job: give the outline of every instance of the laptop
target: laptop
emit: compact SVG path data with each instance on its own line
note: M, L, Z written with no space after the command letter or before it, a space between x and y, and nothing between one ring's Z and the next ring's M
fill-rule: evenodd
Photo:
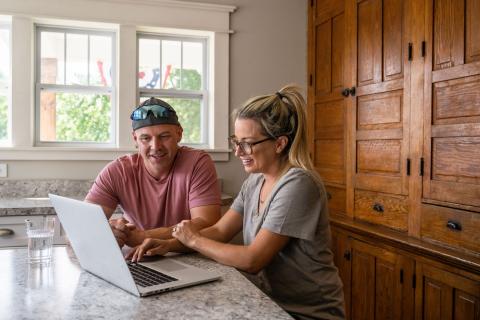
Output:
M171 257L163 257L154 261L135 263L126 261L116 240L101 206L52 194L48 195L54 207L58 217L69 239L82 268L132 294L141 297L220 279L220 275L214 272L201 269L181 262Z

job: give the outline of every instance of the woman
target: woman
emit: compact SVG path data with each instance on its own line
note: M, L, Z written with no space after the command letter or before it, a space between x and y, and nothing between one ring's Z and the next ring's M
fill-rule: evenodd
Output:
M172 236L188 247L223 264L229 265L246 272L254 283L297 319L344 319L342 286L329 248L330 234L325 190L320 179L314 170L307 149L305 102L298 90L292 86L288 86L273 94L253 98L234 113L235 125L235 135L229 138L236 156L240 158L246 171L250 174L230 209L214 226L198 231L194 229L191 221L183 221L174 228ZM166 240L148 239L135 252L132 260L137 260L144 255L165 254ZM244 245L226 244L243 228Z

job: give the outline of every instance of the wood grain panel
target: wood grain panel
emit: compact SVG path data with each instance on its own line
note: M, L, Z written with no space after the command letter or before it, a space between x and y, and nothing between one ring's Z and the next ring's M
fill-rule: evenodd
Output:
M448 244L448 246L457 248L464 251L467 250L474 252L480 252L480 213L472 212L425 204L423 203L421 217L421 237L426 240L433 240L433 242ZM448 221L456 223L461 226L461 231L457 230L453 230L447 227Z
M404 232L407 231L408 219L408 201L406 197L389 195L379 193L360 190L355 190L355 199L354 214L355 218L372 223L381 225ZM374 209L375 205L383 207L383 212L380 212Z
M345 168L338 168L318 167L319 166L315 167L316 170L324 181L326 183L332 183L340 185L345 185Z
M442 297L443 289L441 285L432 280L428 278L424 280L424 295L423 299L424 311L424 315L422 319L429 320L433 320L444 319L442 316L442 309L438 307L442 305L443 300Z
M315 139L336 139L343 140L344 136L344 126L345 120L344 99L327 103L315 104Z
M315 140L315 153L314 162L316 166L325 167L344 168L344 144L342 140Z
M383 5L383 64L384 62L383 75L384 80L390 80L403 77L403 50L402 52L403 44L403 0L384 0Z
M381 0L366 0L359 3L357 9L357 24L358 28L357 45L357 50L358 54L357 61L357 76L358 86L362 86L368 84L381 82L382 78L382 32L381 28L382 14Z
M375 291L375 257L364 252L353 250L352 261L352 298L351 302L352 308L352 319L374 319Z
M393 311L398 303L395 296L396 282L398 282L398 278L395 271L395 265L386 261L378 259L376 265L376 279L375 283L376 289L376 297L377 297L375 305L375 319L395 319Z
M480 187L480 137L454 137L452 138L433 138L432 153L432 180L441 181L448 181L474 184Z
M466 0L466 12L465 10L466 17L466 62L469 63L475 61L480 60L480 18L480 0Z
M370 140L366 141L357 141L357 172L360 173L373 172L377 173L400 174L401 145L401 141L395 140Z
M435 124L450 123L448 124L469 122L468 117L480 116L480 76L472 76L463 78L435 83L433 87L433 123ZM474 119L478 121L478 117ZM448 121L441 121L448 119Z
M355 177L354 185L355 189L366 190L401 195L408 195L408 190L404 190L402 187L402 177L397 175L398 176L394 176L375 174L368 174L357 173Z
M332 19L332 58L332 78L331 80L332 84L332 88L342 88L343 90L344 81L343 77L344 73L343 67L344 63L344 47L345 27L344 14L342 13Z
M403 89L391 92L371 95L359 97L357 101L357 125L359 130L373 129L396 128L402 127L402 107Z
M433 60L434 70L449 68L464 63L464 0L434 0L434 22L433 33L434 49Z
M343 288L345 305L346 319L350 319L351 293L351 261L345 257L345 254L349 255L351 252L351 246L349 236L345 233L334 227L331 227L332 241L332 246L331 246L334 258L334 262L338 269L340 278L341 278L343 284Z
M331 18L332 17L336 16L344 11L344 7L345 1L343 0L322 0L321 3L317 3L315 13L315 20L320 22L322 23L326 20Z
M480 318L480 302L479 298L467 293L460 290L455 290L454 305L455 306L454 311L453 319L458 320L456 319L469 320L475 320Z
M326 188L329 211L338 214L345 214L346 210L346 192L344 188L340 188L326 185Z
M321 24L316 27L316 42L315 65L315 70L316 76L315 78L316 94L326 94L331 92L331 72L332 68L331 53L331 20L328 20Z

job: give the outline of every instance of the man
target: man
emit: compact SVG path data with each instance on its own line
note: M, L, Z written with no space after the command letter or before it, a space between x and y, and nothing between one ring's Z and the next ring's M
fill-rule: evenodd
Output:
M133 155L125 155L109 163L100 173L96 179L85 200L102 206L107 218L111 217L118 204L123 208L125 219L111 220L110 225L120 246L126 245L133 247L142 243L145 238L153 237L168 240L169 250L182 248L181 244L171 236L173 226L184 219L192 219L196 228L201 229L214 224L220 217L220 192L213 162L206 152L179 146L183 131L175 111L168 103L152 97L139 105L131 114L133 131L132 133L138 153Z

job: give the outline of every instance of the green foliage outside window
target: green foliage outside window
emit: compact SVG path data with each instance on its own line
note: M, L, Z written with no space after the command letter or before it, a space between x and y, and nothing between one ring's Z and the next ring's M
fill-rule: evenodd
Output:
M0 140L6 140L7 138L7 109L8 111L7 97L5 96L0 96Z
M57 95L56 118L56 137L57 141L81 141L108 142L110 137L111 104L109 95L90 95L67 93L60 93Z

